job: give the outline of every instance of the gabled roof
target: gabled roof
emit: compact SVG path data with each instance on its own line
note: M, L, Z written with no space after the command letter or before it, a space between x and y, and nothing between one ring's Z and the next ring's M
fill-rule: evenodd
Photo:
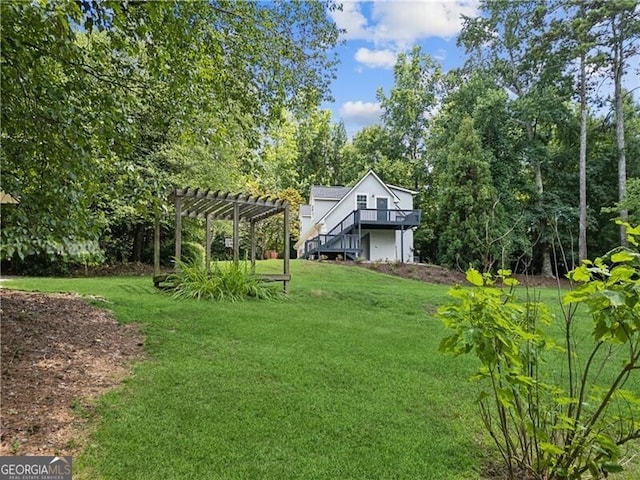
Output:
M349 187L339 186L328 186L330 187L313 185L311 188L311 196L315 199L320 199L339 200L343 198L351 189Z
M412 195L417 195L419 192L401 187L389 184L386 185L391 189L400 191L408 193Z
M317 223L321 222L326 218L335 210L339 207L344 200L348 197L350 193L356 190L364 181L368 176L373 176L394 199L394 203L398 203L400 200L396 194L377 176L373 170L369 170L353 187L347 189L347 191L335 205L319 219Z

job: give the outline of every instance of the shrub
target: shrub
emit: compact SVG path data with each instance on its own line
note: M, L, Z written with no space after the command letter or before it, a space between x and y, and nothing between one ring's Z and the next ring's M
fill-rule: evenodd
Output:
M181 260L186 264L199 265L204 266L205 262L205 258L206 254L204 246L196 242L186 242L182 245L181 254Z
M222 263L212 262L208 269L204 262L177 262L177 271L169 276L169 280L174 286L173 297L178 298L191 298L209 300L226 300L237 301L252 297L263 299L277 298L281 294L272 286L268 284L257 275L253 273L249 262L245 261L241 262L228 262Z
M469 269L466 279L474 286L470 289L456 288L449 292L457 303L442 307L438 312L444 324L454 332L441 342L440 350L457 354L473 353L481 364L473 379L481 382L482 386L478 399L482 420L504 459L509 478L560 479L578 479L587 473L593 478L602 478L621 470L622 445L640 438L640 398L637 391L625 390L625 384L640 371L640 252L621 247L592 262L586 261L567 276L580 286L563 296L563 339L557 345L548 331L553 318L544 305L529 298L520 302L515 294L517 282L508 271L499 271L497 278ZM578 306L586 306L593 325L591 344L587 352L576 337L576 322L585 318L576 316ZM630 242L637 247L640 228L629 228ZM561 375L556 374L558 361L562 362Z

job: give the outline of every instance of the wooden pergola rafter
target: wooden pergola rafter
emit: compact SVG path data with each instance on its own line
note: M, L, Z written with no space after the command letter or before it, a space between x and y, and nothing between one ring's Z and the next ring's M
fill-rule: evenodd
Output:
M290 277L289 212L289 206L286 200L274 198L267 196L254 196L247 194L187 188L175 190L172 196L175 206L175 259L179 261L181 257L182 235L182 217L206 219L206 236L205 240L206 262L209 263L212 234L211 221L216 220L228 220L233 221L233 258L235 262L239 261L239 223L242 221L250 224L251 242L251 264L255 269L256 255L256 242L255 229L256 223L278 214L284 213L284 263L282 275L263 275L266 280L283 282L283 289L287 294ZM155 266L154 285L158 285L167 277L160 274L160 236L159 217L156 221L154 249L154 262Z

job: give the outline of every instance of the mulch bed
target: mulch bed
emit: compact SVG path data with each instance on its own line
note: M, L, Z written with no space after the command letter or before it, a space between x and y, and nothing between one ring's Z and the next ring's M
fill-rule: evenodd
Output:
M120 325L107 311L91 306L78 295L30 293L0 289L1 325L1 375L0 414L2 421L2 432L0 438L0 455L72 455L81 448L97 397L118 385L130 371L131 361L143 358L143 339L136 325Z
M357 265L383 273L422 281L435 284L450 285L469 285L465 278L465 273L430 264L403 263L362 262ZM568 280L563 278L559 279L537 275L514 275L523 284L532 287L556 287L559 285L564 288L568 287ZM348 263L346 264L356 265L355 263Z

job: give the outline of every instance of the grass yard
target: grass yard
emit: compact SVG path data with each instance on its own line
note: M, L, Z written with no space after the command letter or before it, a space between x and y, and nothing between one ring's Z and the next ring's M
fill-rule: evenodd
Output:
M149 359L137 365L122 387L99 400L99 419L83 455L74 459L74 479L397 479L470 480L482 478L479 472L493 446L483 435L473 402L475 391L466 381L474 369L473 358L455 358L436 351L445 330L433 313L446 300L447 287L387 276L363 269L330 264L293 261L290 298L275 301L217 302L178 301L153 288L149 277L125 277L85 279L23 279L10 282L11 288L45 291L69 291L105 297L119 321L141 323ZM278 271L280 261L260 262L262 271Z

